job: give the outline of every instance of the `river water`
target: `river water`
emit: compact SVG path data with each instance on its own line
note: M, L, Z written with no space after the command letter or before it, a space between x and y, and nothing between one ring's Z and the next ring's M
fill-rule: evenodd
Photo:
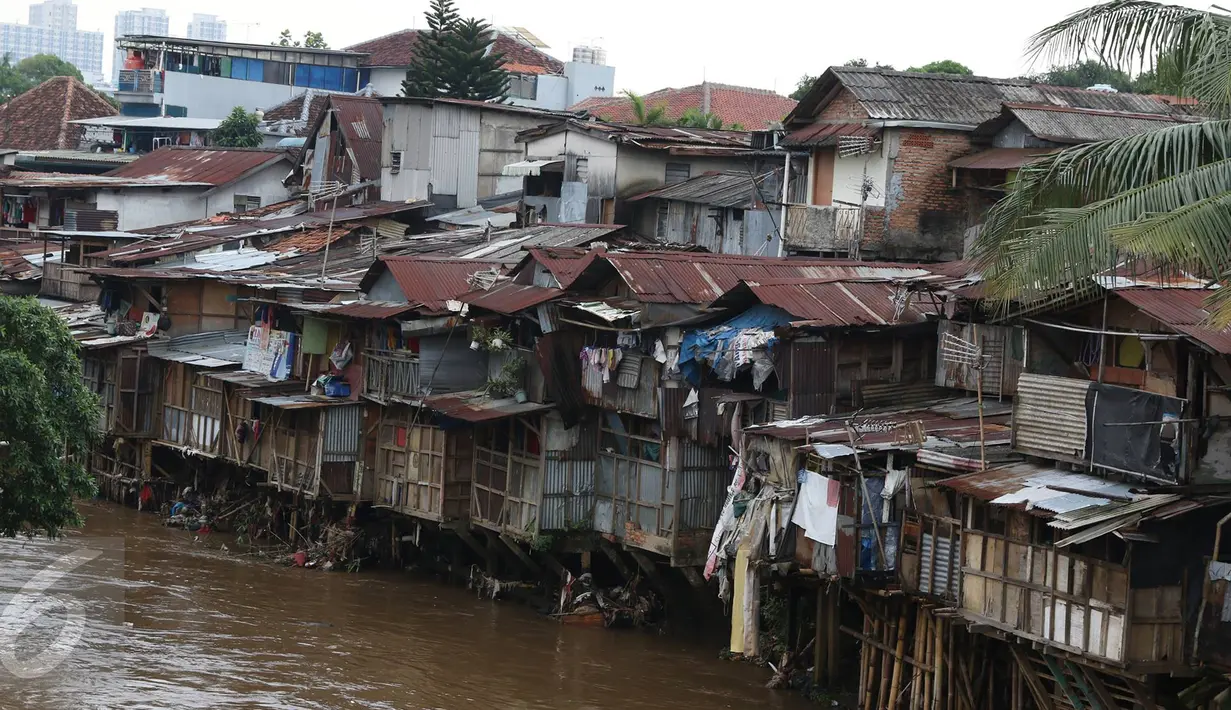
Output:
M59 604L28 625L12 612L33 576L60 558L66 546L37 541L0 541L0 707L65 710L73 708L571 708L772 708L798 710L811 706L794 694L764 689L767 671L715 658L715 647L637 631L613 631L559 625L517 604L481 600L465 590L392 572L349 574L279 567L221 550L219 540L194 541L194 534L162 527L154 516L103 503L83 504L86 526L69 544L107 550L99 559L67 572L48 592L74 598L86 625L78 636L67 633L69 613ZM50 670L21 660L59 637L64 661ZM107 545L122 542L122 563Z

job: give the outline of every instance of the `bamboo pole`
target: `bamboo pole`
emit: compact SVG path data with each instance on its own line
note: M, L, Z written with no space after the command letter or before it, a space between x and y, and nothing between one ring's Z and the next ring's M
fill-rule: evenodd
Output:
M893 656L891 652L886 651L881 653L879 673L879 685L876 704L877 710L885 710L889 692L889 681L891 676ZM895 641L897 625L888 621L883 624L883 636L881 641L887 648L892 648Z
M895 648L888 706L889 709L897 708L902 674L905 638L909 617L909 605L903 601L898 623L896 643Z
M926 651L927 613L925 608L921 605L916 606L916 618L914 634L914 657L926 663ZM911 710L920 710L924 694L924 673L916 667L912 675L910 706Z
M826 655L828 651L828 646L825 642L826 626L828 620L826 612L827 604L827 587L822 584L817 591L815 614L815 631L813 653L813 664L812 681L815 686L819 686L823 676L822 667L826 665Z
M925 663L933 670L924 673L922 694L923 698L922 710L932 710L933 702L933 687L935 675L935 646L934 639L936 619L928 609L925 613L926 626L923 638Z
M945 622L943 618L937 616L935 627L934 650L934 673L932 710L945 710L944 698L945 675L945 660L943 643Z
M868 679L867 668L869 660L871 644L866 641L872 632L871 618L866 614L863 617L863 635L865 639L861 642L860 655L858 699L862 703L865 696Z
M871 644L866 644L868 653L868 665L866 671L866 679L863 706L864 710L873 710L874 694L873 688L875 684L878 652L875 646ZM877 619L873 619L870 631L869 638L878 638L881 631L882 622Z
M841 595L840 586L835 585L830 588L828 598L828 614L829 618L828 629L827 671L828 683L832 685L836 684L838 676L838 644L840 620L840 603Z

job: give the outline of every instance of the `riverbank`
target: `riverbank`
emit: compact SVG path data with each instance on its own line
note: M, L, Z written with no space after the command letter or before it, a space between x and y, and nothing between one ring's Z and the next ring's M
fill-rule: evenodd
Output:
M159 708L466 708L479 706L521 708L631 708L758 707L798 710L812 706L796 695L764 689L764 670L718 659L711 646L676 637L575 627L554 623L519 605L494 603L460 588L384 570L345 575L278 566L219 551L195 541L193 534L163 527L157 517L105 502L83 503L84 536L123 538L126 553L122 622L100 621L59 671L24 682L0 673L0 698L20 698L29 709L144 707ZM4 553L40 562L39 543L4 541ZM21 582L0 573L0 589L10 590Z

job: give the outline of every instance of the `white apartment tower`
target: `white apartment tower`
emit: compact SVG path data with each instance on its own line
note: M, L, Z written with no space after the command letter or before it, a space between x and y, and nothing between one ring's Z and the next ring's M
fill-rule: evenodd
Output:
M165 10L153 8L143 8L139 10L125 10L117 13L115 21L115 37L135 35L146 35L169 36L169 18Z
M29 24L9 23L0 23L0 56L7 54L14 63L38 54L51 54L78 67L87 82L98 83L103 82L103 32L77 31L77 6L70 0L46 0L29 7Z
M227 23L214 15L193 13L192 21L188 23L187 32L187 38L211 41L227 41Z

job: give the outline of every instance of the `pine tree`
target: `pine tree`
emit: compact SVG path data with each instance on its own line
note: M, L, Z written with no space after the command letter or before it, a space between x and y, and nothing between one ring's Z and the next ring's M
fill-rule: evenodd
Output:
M426 15L429 29L418 34L414 55L402 85L402 95L410 97L435 97L444 95L446 74L449 70L449 38L460 18L451 0L432 0L430 10Z
M455 98L481 101L502 100L508 91L510 80L509 72L502 68L504 55L488 48L495 38L490 26L480 20L472 18L459 22L449 38L451 69L445 88L445 95Z
M429 30L419 33L413 58L402 86L402 95L410 97L443 97L483 101L502 100L508 89L510 76L502 67L504 55L488 50L495 36L490 26L478 19L461 20L452 0L433 0L427 16Z

